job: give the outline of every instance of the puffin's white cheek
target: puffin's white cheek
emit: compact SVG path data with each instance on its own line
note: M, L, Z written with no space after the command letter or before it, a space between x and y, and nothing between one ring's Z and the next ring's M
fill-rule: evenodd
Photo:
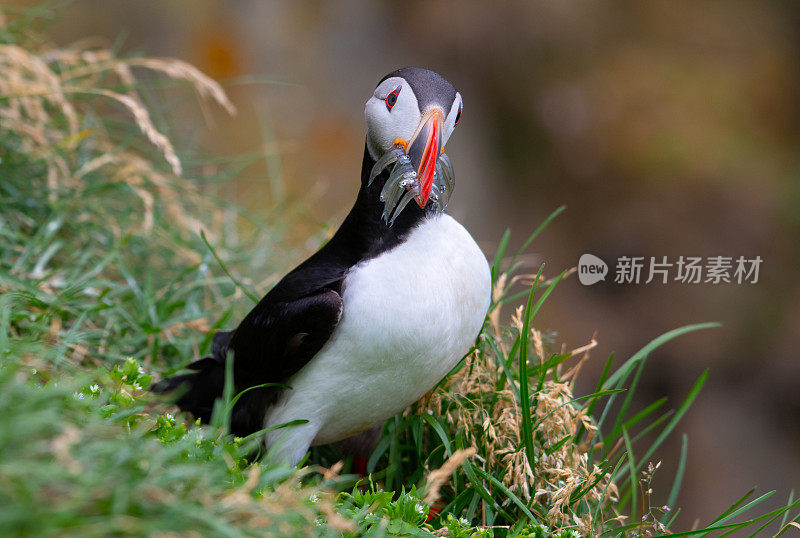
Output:
M368 135L375 147L385 151L390 149L393 139L391 136L391 117L382 101L377 103L377 100L371 100L367 105L365 110L367 123Z
M371 100L366 103L365 110L365 114L367 127L368 131L373 132L375 128L376 120L375 116L377 112L376 108L374 105L374 100Z

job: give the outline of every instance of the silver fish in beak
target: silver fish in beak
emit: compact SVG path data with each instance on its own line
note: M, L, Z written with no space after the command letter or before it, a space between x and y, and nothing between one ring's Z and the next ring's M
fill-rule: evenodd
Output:
M452 164L447 155L443 153L441 130L445 115L437 108L433 108L424 115L415 134L408 143L400 139L396 141L395 146L380 158L373 167L370 174L368 185L388 166L394 165L379 197L384 204L383 220L391 225L397 217L411 200L415 200L422 209L430 202L436 211L443 211L455 186L455 180Z

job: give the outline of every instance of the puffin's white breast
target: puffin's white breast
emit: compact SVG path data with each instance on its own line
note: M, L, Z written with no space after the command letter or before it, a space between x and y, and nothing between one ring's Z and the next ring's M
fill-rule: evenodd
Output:
M322 444L348 437L392 416L422 396L447 374L470 348L481 328L490 303L490 273L486 258L467 231L449 215L440 214L427 218L407 236L405 241L391 250L353 267L346 276L343 287L343 311L341 319L331 338L310 363L287 382L292 387L267 414L266 427L302 418L310 421L296 435L308 435L310 444Z

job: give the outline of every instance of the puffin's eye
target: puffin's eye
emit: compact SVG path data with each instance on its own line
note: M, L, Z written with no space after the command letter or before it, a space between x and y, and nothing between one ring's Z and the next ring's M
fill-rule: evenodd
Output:
M388 110L391 110L395 104L398 98L399 93L403 86L398 86L397 88L387 95L385 102Z
M463 104L460 104L459 109L456 116L454 124L454 126L458 125L461 115L463 107Z

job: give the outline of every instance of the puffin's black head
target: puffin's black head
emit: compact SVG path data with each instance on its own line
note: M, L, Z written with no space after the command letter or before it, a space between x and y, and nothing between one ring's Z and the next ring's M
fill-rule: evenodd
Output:
M453 187L453 176L449 160L442 150L460 119L462 108L462 97L449 82L435 72L420 68L406 67L386 75L378 84L365 109L367 124L367 145L369 153L378 162L370 177L370 181L392 162L397 161L382 197L387 207L384 218L388 219L399 200L395 218L405 205L399 197L406 189L410 194L405 201L413 197L423 209L430 198L442 209Z

